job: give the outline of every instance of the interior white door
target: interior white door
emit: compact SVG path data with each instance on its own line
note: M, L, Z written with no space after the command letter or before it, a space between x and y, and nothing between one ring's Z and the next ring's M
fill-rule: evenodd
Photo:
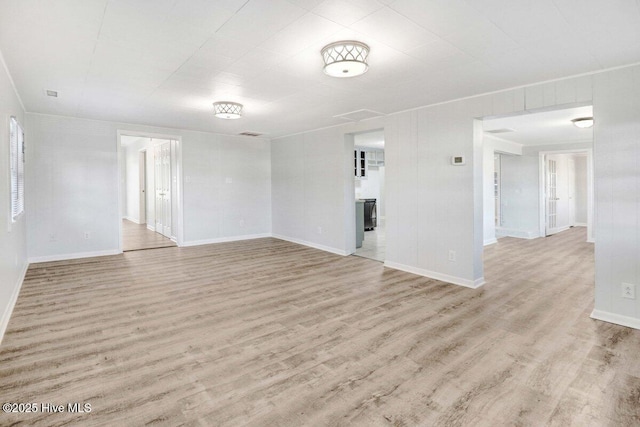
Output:
M146 214L146 188L147 184L146 179L146 151L140 151L139 154L139 219L141 224L146 224L147 215Z
M167 237L171 238L171 166L170 143L168 142L156 146L154 162L155 166L155 178L154 176L156 198L155 209L155 228L157 232Z
M575 226L576 220L576 174L575 161L572 155L567 158L567 180L568 218L567 225L570 227Z
M569 226L569 210L567 160L566 156L562 155L546 155L546 189L545 193L546 205L546 236L551 235L566 230Z

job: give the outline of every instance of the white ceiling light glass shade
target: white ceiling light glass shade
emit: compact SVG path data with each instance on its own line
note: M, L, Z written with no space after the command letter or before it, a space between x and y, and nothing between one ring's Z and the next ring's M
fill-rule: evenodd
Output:
M594 122L594 121L593 117L585 117L583 118L577 118L572 120L573 123L576 127L581 128L589 128L593 126Z
M339 41L325 46L321 51L322 56L325 64L324 71L327 75L340 78L357 76L365 73L368 69L367 59L369 52L369 46L363 43L355 41Z
M225 101L213 103L215 117L226 119L237 119L241 118L242 114L243 105L238 103L231 102Z

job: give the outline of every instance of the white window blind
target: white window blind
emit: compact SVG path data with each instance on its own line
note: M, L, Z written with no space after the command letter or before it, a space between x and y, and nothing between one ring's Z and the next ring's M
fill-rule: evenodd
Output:
M12 221L16 221L18 217L24 210L24 133L14 116L10 118L10 142L11 196Z

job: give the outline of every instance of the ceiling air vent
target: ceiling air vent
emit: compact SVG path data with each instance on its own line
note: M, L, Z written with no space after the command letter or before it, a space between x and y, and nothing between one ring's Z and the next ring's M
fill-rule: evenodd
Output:
M376 117L384 116L384 113L377 112L372 110L362 109L355 111L351 112L334 116L334 118L339 118L341 119L355 122Z
M244 136L257 137L263 135L260 133L248 131L246 131L241 133L238 135Z
M45 90L46 95L50 97L58 97L58 92L53 90Z
M499 128L501 129L486 130L485 133L497 134L504 133L515 132L515 129L507 128Z

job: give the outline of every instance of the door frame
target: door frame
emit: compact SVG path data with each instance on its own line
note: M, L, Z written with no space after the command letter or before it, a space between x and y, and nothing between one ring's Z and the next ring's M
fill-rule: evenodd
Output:
M116 141L117 146L118 182L118 218L117 216L119 234L118 253L123 253L123 239L122 218L120 218L122 210L122 197L124 193L123 183L121 179L121 173L124 163L121 136L142 137L171 140L176 141L176 171L172 171L172 179L176 177L177 189L176 194L171 194L175 199L177 214L177 219L176 242L178 246L183 246L184 238L183 191L183 172L182 137L177 135L135 131L123 129L118 129Z
M594 221L594 184L593 151L592 147L582 149L574 149L550 151L540 151L539 153L539 234L542 238L546 236L546 199L545 195L546 185L546 164L545 157L549 154L577 154L586 153L587 161L587 242L594 243L593 227Z

